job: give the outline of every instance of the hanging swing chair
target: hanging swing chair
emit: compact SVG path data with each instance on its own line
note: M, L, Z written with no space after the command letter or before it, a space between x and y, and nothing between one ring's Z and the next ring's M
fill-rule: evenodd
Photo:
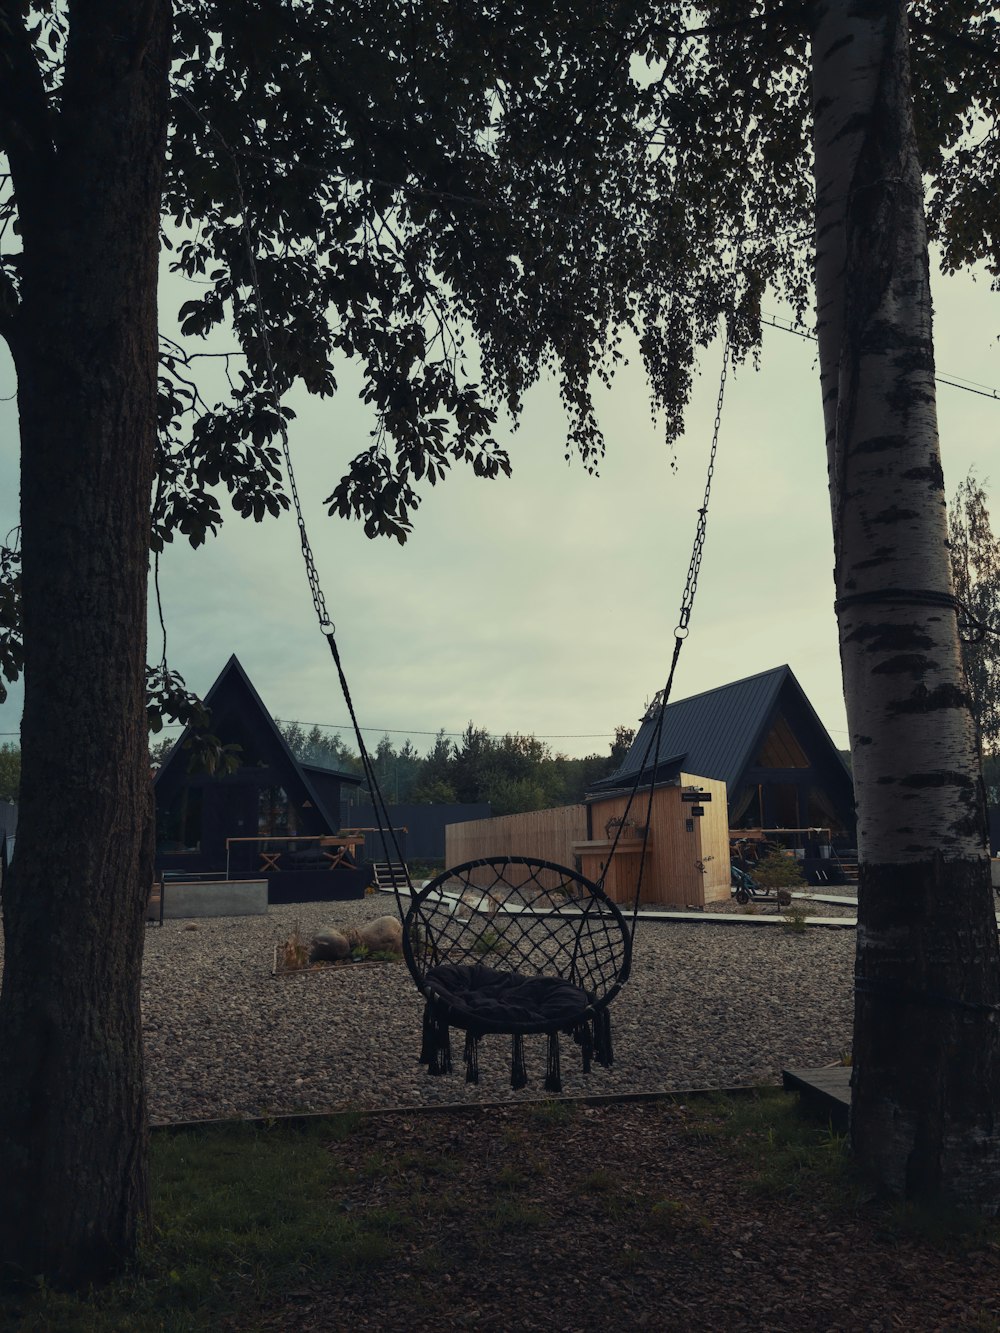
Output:
M566 1034L579 1046L585 1074L595 1062L608 1068L613 1061L609 1005L630 975L632 931L618 906L598 886L574 870L543 860L525 857L487 857L449 868L416 893L404 918L403 945L405 960L425 1002L420 1060L433 1076L452 1072L450 1028L463 1030L466 1082L477 1083L479 1038L495 1032L511 1036L511 1088L527 1085L523 1038L530 1033L548 1036L545 1090L561 1092L559 1034Z
M681 649L686 639L702 558L729 353L727 338L703 505L700 509L667 682L657 698L655 720L604 865L610 866L645 777L647 806L630 922L604 891L602 880L593 882L574 869L532 857L508 856L474 859L446 870L418 891L407 874L405 890L393 879L393 890L401 919L404 957L424 1004L420 1060L431 1076L452 1073L451 1029L464 1033L463 1058L467 1083L479 1082L479 1042L485 1035L504 1034L511 1038L511 1088L527 1086L524 1037L539 1034L548 1038L544 1090L561 1093L560 1036L567 1036L579 1047L583 1072L614 1063L609 1006L629 977L642 885L663 722ZM381 838L398 864L404 860L356 711L318 579L299 500L285 426L281 426L282 444L314 606L331 653L356 739Z
M545 1091L561 1092L560 1035L568 1036L579 1047L584 1074L596 1063L609 1068L613 1060L609 1007L630 974L664 713L690 617L700 571L729 355L727 335L703 505L700 509L667 682L657 699L656 725L650 736L604 866L610 866L644 776L648 771L648 804L630 922L602 888L573 869L544 860L518 856L488 857L452 867L417 891L407 875L408 908L394 877L393 889L403 926L404 959L425 1002L420 1060L432 1076L452 1072L451 1029L463 1032L466 1081L478 1083L478 1043L486 1035L503 1034L511 1037L511 1087L518 1090L527 1084L523 1037L540 1033L548 1038ZM257 273L255 248L238 163L216 132L234 173L262 346L313 605L331 653L354 730L381 837L397 863L404 862L356 713L318 576L300 502Z

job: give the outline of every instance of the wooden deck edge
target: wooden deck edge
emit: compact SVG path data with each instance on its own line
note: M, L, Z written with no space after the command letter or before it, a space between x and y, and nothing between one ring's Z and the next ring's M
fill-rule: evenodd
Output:
M848 1128L851 1098L850 1081L851 1067L838 1065L812 1069L782 1069L782 1086L786 1091L798 1093L801 1107L806 1113L829 1123L832 1129L839 1133L846 1132Z

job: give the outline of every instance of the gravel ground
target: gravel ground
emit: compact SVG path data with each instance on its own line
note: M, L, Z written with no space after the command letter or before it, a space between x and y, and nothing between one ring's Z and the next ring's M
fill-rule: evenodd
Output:
M271 977L273 950L299 924L306 939L324 925L353 925L393 910L392 899L382 896L353 902L272 907L266 916L178 921L146 929L143 1003L150 1113L154 1122L366 1107L524 1100L543 1096L544 1038L526 1038L529 1087L516 1094L508 1088L508 1040L487 1037L480 1048L480 1085L468 1088L461 1073L431 1079L418 1063L422 1002L403 964L365 964ZM616 1063L583 1079L573 1043L564 1042L562 1066L565 1093L607 1094L779 1082L781 1067L821 1065L837 1061L850 1045L855 932L820 928L789 934L778 927L639 922L631 981L611 1007Z

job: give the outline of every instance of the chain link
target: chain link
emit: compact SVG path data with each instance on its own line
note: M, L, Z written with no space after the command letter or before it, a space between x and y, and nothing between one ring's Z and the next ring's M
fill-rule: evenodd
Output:
M291 496L298 526L301 548L312 600L321 633L329 637L335 634L335 626L329 616L305 522L294 470L286 420L281 410L276 371L264 308L248 212L238 165L234 158L232 163L243 225L242 226L258 317L259 331L264 352L268 386L275 412L278 418L280 439Z
M730 339L727 325L709 461L702 507L698 511L698 520L691 558L682 597L678 623L674 631L675 638L682 639L687 637L703 556L706 535L708 511L719 440L722 412L730 358Z

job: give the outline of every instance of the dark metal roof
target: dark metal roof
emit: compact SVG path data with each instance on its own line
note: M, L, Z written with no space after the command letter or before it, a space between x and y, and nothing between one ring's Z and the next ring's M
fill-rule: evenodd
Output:
M302 771L322 777L325 776L335 778L343 783L349 783L362 786L365 782L363 775L348 770L338 769L330 766L298 760L298 766Z
M789 682L813 712L790 668L785 665L668 705L664 713L663 728L658 749L660 762L667 769L676 769L679 755L683 771L692 775L721 780L731 788L753 759L781 690ZM593 787L598 790L631 784L641 766L644 772L652 768L654 755L642 762L655 732L656 714L644 720L626 757L617 772Z

